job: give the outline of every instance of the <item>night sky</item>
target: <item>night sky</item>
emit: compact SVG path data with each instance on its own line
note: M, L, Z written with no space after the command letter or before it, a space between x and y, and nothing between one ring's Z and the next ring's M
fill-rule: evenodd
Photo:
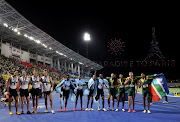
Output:
M147 74L164 73L167 78L172 79L178 79L180 71L179 70L179 32L180 24L178 10L176 6L172 6L169 3L163 4L152 3L141 5L137 3L138 5L132 4L108 3L108 5L105 5L88 2L83 3L61 3L53 1L47 1L47 2L38 0L39 2L31 0L30 1L22 0L5 0L12 6L21 14L31 22L38 27L50 35L58 41L68 47L82 55L86 57L86 42L83 41L83 35L85 31L91 34L91 40L88 45L89 54L88 58L93 61L104 64L104 61L111 63L117 61L135 61L132 67L128 66L111 67L110 65L106 66L101 70L97 73L102 73L106 76L110 76L110 73L113 72L117 74L122 73L127 76L129 71L133 71L135 75L140 75L141 71ZM166 59L165 61L171 60L175 60L175 65L165 66L151 66L147 65L146 67L141 66L137 66L136 61L141 61L145 59L149 52L151 45L150 43L152 39L152 27L156 27L156 39L158 42L159 48L162 53ZM109 43L116 38L116 39L123 41L123 50L120 55L118 52L117 55L109 51ZM160 60L158 57L154 56L152 59L153 61Z

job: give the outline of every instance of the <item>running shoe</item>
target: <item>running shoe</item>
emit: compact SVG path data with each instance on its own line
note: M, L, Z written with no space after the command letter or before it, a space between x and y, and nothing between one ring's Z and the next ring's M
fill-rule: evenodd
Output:
M112 111L114 111L114 108L112 108Z
M102 110L104 111L108 111L104 108Z
M148 110L147 113L150 114L151 114L150 110Z
M118 112L118 109L114 110L117 112Z
M62 110L63 109L59 109L58 112L61 112Z
M131 111L136 112L134 109Z
M111 108L109 107L106 109L109 110Z
M29 111L27 111L27 114L31 114L31 112Z
M101 111L100 107L99 109L98 107L98 111Z
M146 110L144 110L143 113L146 113Z
M125 112L125 109L122 109L123 112Z
M128 111L130 114L131 110L131 109L129 109Z
M63 109L66 111L68 111L68 109L66 108Z
M17 111L16 114L18 115L22 115Z
M84 110L82 107L81 110Z
M21 110L21 114L24 114L23 110L22 112Z
M76 111L76 108L72 109L75 111Z
M54 114L55 114L54 110L51 110L51 113Z
M168 103L168 101L164 101L163 103Z
M9 115L13 115L11 111L9 114Z
M86 108L85 111L89 111L91 109Z
M44 113L48 113L48 109L47 108L44 112Z
M94 109L90 108L90 111L94 111Z

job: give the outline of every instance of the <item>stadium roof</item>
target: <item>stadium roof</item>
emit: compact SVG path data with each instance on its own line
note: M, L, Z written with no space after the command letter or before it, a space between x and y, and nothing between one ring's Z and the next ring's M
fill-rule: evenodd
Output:
M86 58L70 49L62 44L46 33L34 25L24 17L10 5L4 0L0 0L0 34L1 38L7 42L11 42L13 45L17 46L21 46L22 49L29 49L29 51L34 53L36 52L41 55L44 54L48 57L54 56L52 57L55 58L60 58L60 60L64 60L71 61L78 63L84 67L90 68L94 70L99 70L103 68L102 66Z

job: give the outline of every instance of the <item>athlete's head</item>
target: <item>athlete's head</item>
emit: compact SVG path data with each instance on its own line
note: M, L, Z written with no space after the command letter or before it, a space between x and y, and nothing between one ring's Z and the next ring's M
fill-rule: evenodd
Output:
M97 79L96 78L96 75L93 75L93 80Z
M144 78L145 78L145 74L143 73L141 73L141 77Z
M18 71L15 71L14 74L14 76L18 76Z
M80 80L82 76L80 74L78 78L80 79L78 80Z
M129 72L129 77L133 78L131 77L133 77L133 72Z
M68 73L66 76L67 80L69 80L70 79L70 75Z
M103 74L99 74L99 77L102 78L103 78Z
M22 72L23 77L24 76L26 76L26 71L24 69Z
M111 78L113 78L114 80L115 74L113 73L111 73Z
M36 68L35 70L34 68L33 75L37 76L38 72Z
M123 78L123 74L119 74L119 78Z
M44 69L43 71L43 75L46 76L47 76L47 69Z

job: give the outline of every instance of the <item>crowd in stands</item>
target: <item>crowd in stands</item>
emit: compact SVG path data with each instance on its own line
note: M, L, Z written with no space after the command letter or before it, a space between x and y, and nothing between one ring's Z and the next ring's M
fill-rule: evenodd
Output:
M21 72L24 70L26 70L27 74L31 76L34 68L38 69L39 73L40 77L41 76L44 69L47 69L50 75L53 79L53 81L58 81L63 77L63 73L59 71L57 71L54 69L46 65L44 66L39 63L37 65L34 63L32 63L32 66L34 67L28 67L25 65L23 65L21 61L15 58L8 58L2 55L0 55L0 75L11 75L15 72L13 71L19 71L19 72L21 76Z

